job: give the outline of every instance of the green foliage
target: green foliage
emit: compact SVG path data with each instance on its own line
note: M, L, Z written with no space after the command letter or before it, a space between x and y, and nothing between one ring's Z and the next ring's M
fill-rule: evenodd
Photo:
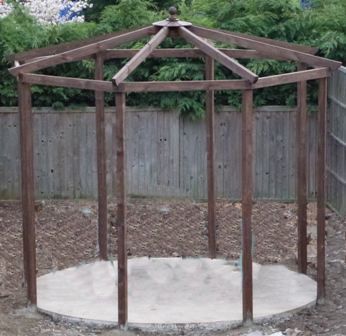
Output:
M156 20L160 18L160 16L157 16L156 9L151 1L145 0L120 0L118 4L109 6L106 7L101 14L100 27L102 31L110 32L115 31L122 30L133 27L137 27L151 24Z
M116 4L119 1L111 0L98 0L92 2L93 4L92 8L88 8L84 10L84 12L85 20L89 22L92 21L97 22L100 20L101 14L101 13L107 6Z
M16 84L14 78L6 70L12 65L7 62L7 56L21 51L74 40L80 40L99 34L128 29L148 25L167 16L166 9L173 4L178 4L180 18L201 25L319 47L319 55L346 62L346 0L315 0L312 9L302 11L297 0L182 0L174 2L170 1L140 0L94 0L94 7L86 11L87 22L52 26L43 26L39 24L19 7L9 16L0 20L0 105L12 106L17 104ZM180 60L176 59L149 59L130 76L129 80L138 81L152 80L156 81L199 80L204 78L204 63L199 59ZM183 114L191 118L200 118L204 115L205 93L199 92L175 93L138 93L129 95L127 101L128 105L150 105L165 108L176 108ZM71 89L40 87L33 87L33 101L35 106L52 106L56 108L67 106L94 105L94 92ZM285 104L292 105L296 103L296 85L287 85L259 90L255 94L256 105L275 104ZM270 60L251 59L240 62L260 76L265 76L293 71L295 67L294 63ZM57 75L86 78L94 78L94 63L91 59L46 69L43 73ZM241 102L240 92L231 91L216 92L216 104L227 104L239 107ZM105 79L110 80L114 75L128 60L116 60L105 62ZM179 47L192 47L183 40L169 38L160 46L166 48ZM226 79L239 78L217 63L216 79ZM148 39L144 39L125 46L131 48L140 48ZM113 94L105 94L106 104L114 105ZM316 94L314 85L311 85L310 102L315 102Z

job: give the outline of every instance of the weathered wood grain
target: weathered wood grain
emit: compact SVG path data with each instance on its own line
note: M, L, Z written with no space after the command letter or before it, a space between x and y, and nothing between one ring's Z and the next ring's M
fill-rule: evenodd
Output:
M127 181L129 193L134 195L192 197L199 199L207 199L206 129L204 121L193 121L179 117L177 112L146 108L128 108L126 115L127 168L128 172ZM36 198L97 197L97 179L95 121L95 109L90 108L83 110L73 110L57 111L46 109L40 110L34 109L33 115L35 156ZM293 200L295 196L295 110L291 108L274 107L256 109L255 172L256 178L254 182L255 195L260 198ZM240 200L241 194L240 184L241 172L240 163L241 157L241 114L234 109L227 107L219 107L215 114L215 183L217 187L217 196ZM0 108L0 198L10 199L19 197L18 175L19 171L18 117L16 108ZM105 108L105 119L107 178L107 188L110 195L115 193L114 170L116 154L114 150L115 126L115 114L112 108ZM317 139L312 132L309 136L309 171L314 177L315 165L314 155ZM309 116L310 128L315 129L315 113ZM309 192L309 198L314 197L315 185L313 180ZM330 181L336 185L336 179L330 175ZM345 177L343 171L337 170L338 174ZM286 130L281 134L282 126Z
M329 82L329 104L327 142L327 199L329 204L343 215L346 215L346 145L345 147L346 139L346 68L343 67L333 75Z

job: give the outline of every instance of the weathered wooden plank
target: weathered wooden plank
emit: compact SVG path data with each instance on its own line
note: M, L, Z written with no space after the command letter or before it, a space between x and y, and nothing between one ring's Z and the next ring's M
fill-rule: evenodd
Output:
M259 197L259 194L262 189L262 180L263 176L262 172L263 166L262 168L263 158L262 150L263 148L263 144L261 140L257 141L256 136L254 140L255 150L255 154L256 152L255 159L254 180L254 197L257 198ZM259 114L255 114L255 134L262 134L262 126L263 124L262 119Z
M57 76L53 76L32 74L23 74L23 80L25 83L38 85L68 87L80 89L111 92L115 90L112 83L107 81L99 80L95 80L74 78Z
M128 174L127 178L129 193L138 195L159 196L183 196L193 195L198 199L207 199L205 128L202 121L185 120L175 112L146 108L129 108L127 117L132 120L127 122ZM34 134L35 156L36 196L41 198L64 197L97 197L97 172L95 142L95 108L87 108L83 110L74 110L56 111L49 109L40 110L34 109ZM295 194L295 114L294 109L278 107L266 107L257 109L256 116L258 122L256 136L256 157L262 158L260 168L256 160L256 173L257 177L256 196L262 198L281 199L281 186L270 184L269 176L276 176L272 183L277 184L284 178L279 159L283 154L282 163L287 165L288 174L287 183L288 193L284 199L294 200ZM241 114L233 108L221 108L215 115L216 119L215 144L216 158L215 165L216 173L217 196L240 200L241 196L240 186L241 172L240 164L241 158ZM0 136L4 145L0 146L0 171L7 171L0 175L0 194L2 198L16 198L19 194L17 177L19 173L17 132L16 123L16 109L8 109L0 108ZM105 109L106 126L107 170L107 187L113 196L115 191L112 169L116 163L116 153L114 147L115 129L115 114L110 107ZM164 132L167 140L166 147L167 153L159 156L165 160L164 176L159 169L158 143ZM286 128L282 141L289 146L285 151L275 150L275 146L281 143L279 132L284 124ZM314 154L310 153L309 172L315 169ZM309 152L314 148L316 139L311 134ZM162 121L159 128L157 121L157 113L163 114ZM142 155L141 168L137 169L139 151ZM275 139L273 151L270 150L270 138ZM274 159L274 164L270 166L271 154ZM314 122L315 113L309 122ZM331 181L336 184L335 178L331 177ZM311 182L316 173L312 172ZM339 146L335 140L333 146ZM338 119L343 116L339 112ZM146 182L139 185L140 180ZM332 155L331 160L337 160ZM271 189L275 191L273 195Z
M254 84L254 88L258 89L259 88L281 85L309 80L319 79L320 78L324 78L330 76L330 72L328 68L318 68L316 69L304 70L290 73L270 76L260 78L257 83Z
M264 113L263 119L264 117L263 134L264 137L263 142L263 151L264 157L263 155L264 168L263 185L263 189L264 195L267 195L267 198L271 198L270 187L270 178L273 173L274 172L270 170L271 154L270 147L270 143L271 135L270 137L271 125L271 115L268 115L268 113Z
M206 80L204 81L177 81L169 82L165 81L145 82L127 82L121 83L118 87L114 88L115 91L122 92L168 92L175 91L173 92L190 91L197 91L220 90L239 90L249 88L249 82L245 80L218 80L210 81Z
M228 140L229 132L228 134L229 128L228 128L230 121L228 120L230 117L230 113L215 113L214 129L214 149L215 153L214 157L215 187L216 195L220 197L229 197L226 190L229 191L230 185L233 179L234 175L227 168L227 163L229 163L230 153L228 153L233 146L229 146L230 142ZM231 175L227 176L227 173Z

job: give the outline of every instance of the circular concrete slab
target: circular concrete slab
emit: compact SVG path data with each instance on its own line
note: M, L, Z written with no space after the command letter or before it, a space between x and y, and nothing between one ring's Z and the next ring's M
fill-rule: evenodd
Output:
M137 327L148 330L163 329L173 329L179 327L218 329L239 324L242 318L241 270L225 260L166 258L135 258L129 260L128 268L129 274L129 327ZM71 320L83 321L91 324L116 325L117 313L117 265L111 262L100 261L83 265L44 275L38 279L38 309L57 318L65 318ZM316 283L307 276L293 272L281 265L265 265L253 264L254 290L254 311L255 319L268 318L302 308L316 301Z

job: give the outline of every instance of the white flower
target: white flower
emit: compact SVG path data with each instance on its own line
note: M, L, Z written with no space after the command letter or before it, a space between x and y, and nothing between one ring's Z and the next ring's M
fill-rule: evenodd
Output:
M7 16L11 11L12 10L12 6L8 5L10 4L3 3L1 4L0 5L0 18Z
M80 22L84 21L84 17L81 13L83 9L92 7L88 0L43 0L15 0L18 2L23 4L24 6L32 16L36 17L39 22L45 24L56 24L70 22ZM12 9L11 5L5 4L0 5L0 16L6 16Z

